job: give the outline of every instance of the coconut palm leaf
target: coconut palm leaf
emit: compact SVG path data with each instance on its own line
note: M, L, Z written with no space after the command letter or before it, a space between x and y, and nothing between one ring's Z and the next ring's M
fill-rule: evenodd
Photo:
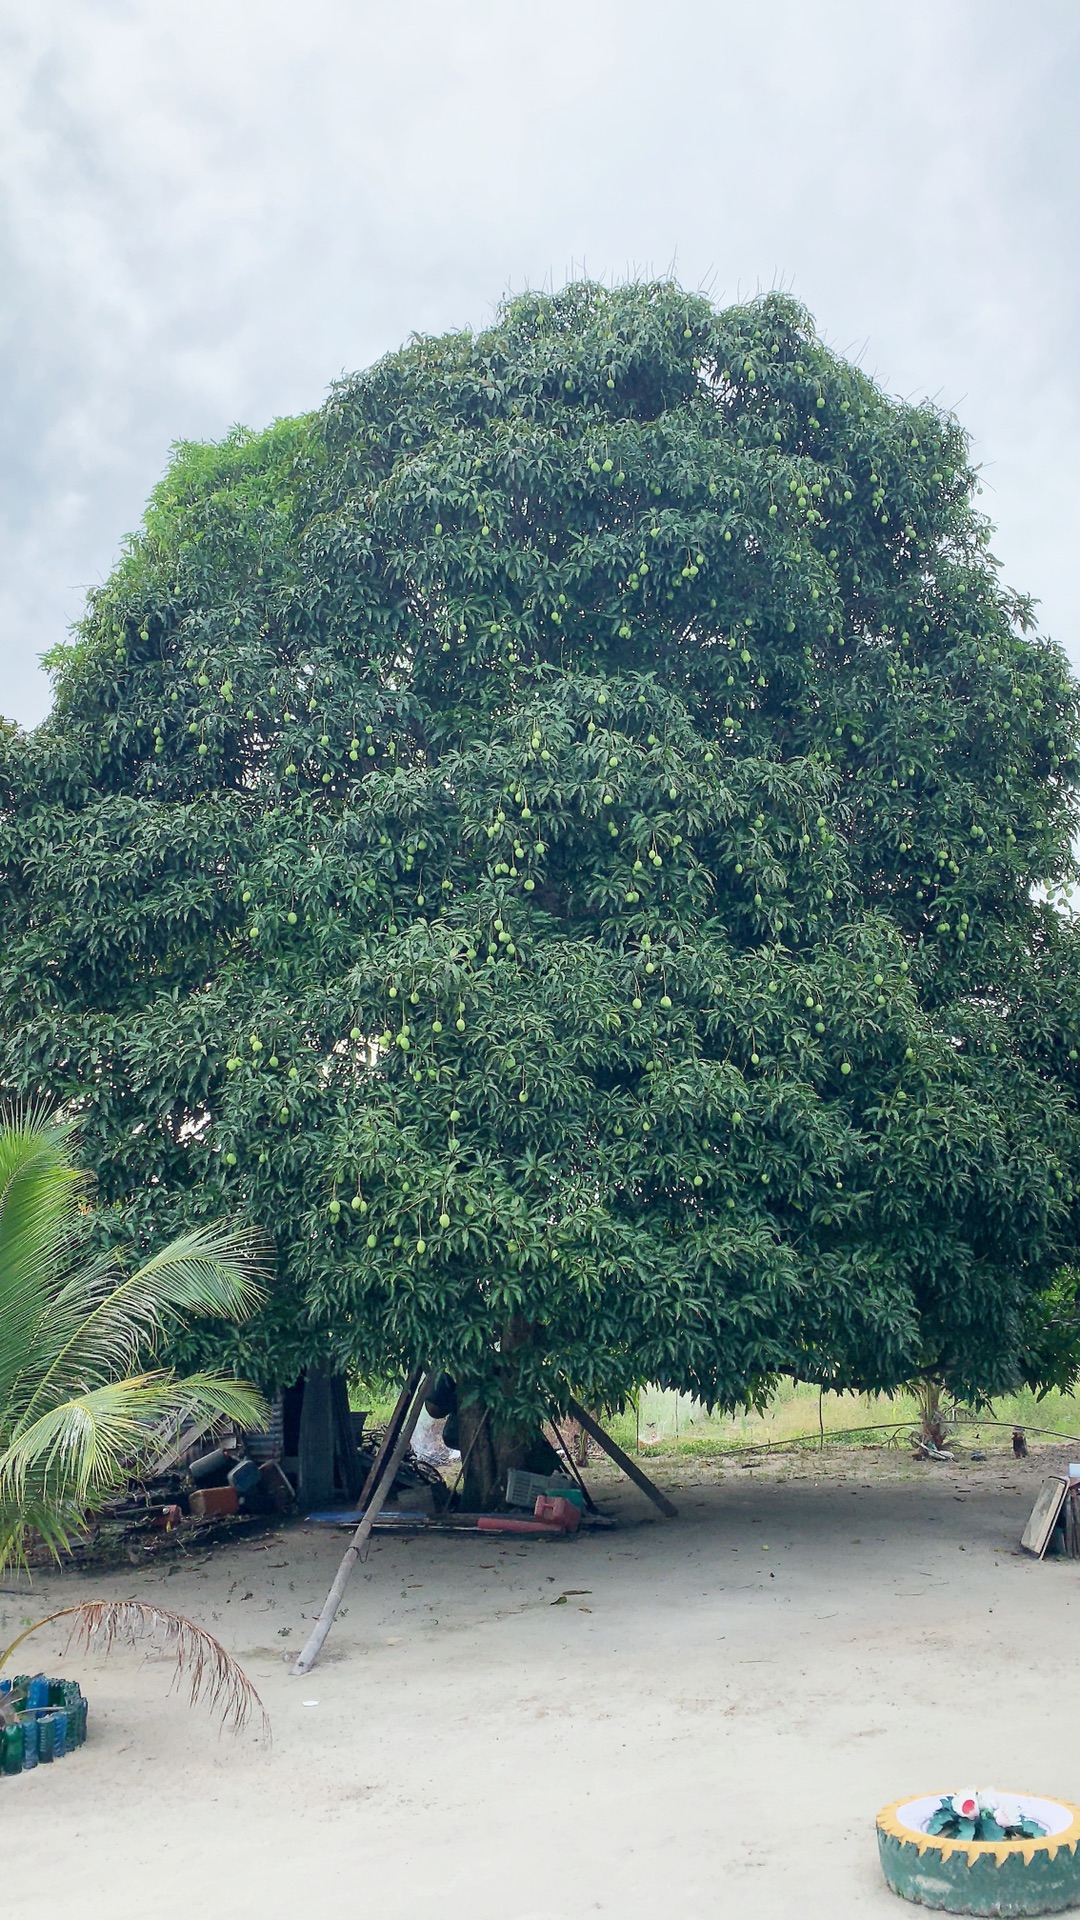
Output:
M72 1624L68 1645L74 1639L107 1656L116 1644L135 1644L148 1634L174 1658L177 1678L187 1679L190 1703L204 1699L211 1710L220 1713L223 1723L239 1731L257 1712L264 1735L269 1736L269 1720L259 1695L241 1667L213 1635L183 1615L138 1600L86 1602L51 1613L24 1630L0 1654L0 1669L29 1636L52 1622L68 1618Z
M47 1305L46 1279L63 1259L77 1222L79 1198L87 1182L66 1157L71 1126L32 1111L22 1116L5 1117L0 1125L0 1405L5 1404L12 1366L19 1366Z
M120 1374L137 1364L140 1356L157 1345L170 1326L193 1314L233 1319L243 1317L257 1298L258 1242L245 1230L204 1228L177 1238L127 1278L121 1278L115 1256L71 1277L50 1303L50 1361L42 1374L39 1391L48 1395L85 1380ZM32 1403L26 1410L31 1418L36 1410Z
M194 1313L239 1319L261 1298L257 1278L264 1248L247 1230L227 1223L186 1233L125 1274L120 1253L86 1254L83 1241L88 1212L86 1178L72 1164L73 1128L61 1117L33 1110L0 1117L0 1566L23 1558L25 1529L31 1527L58 1553L78 1531L85 1506L119 1487L158 1438L164 1421L219 1415L246 1427L261 1426L266 1408L252 1388L207 1373L180 1380L149 1365L169 1328Z
M20 1497L29 1481L46 1493L54 1489L82 1502L109 1492L117 1482L117 1463L135 1462L156 1438L165 1419L213 1416L228 1418L241 1427L257 1425L264 1409L257 1395L237 1382L206 1374L178 1379L168 1372L134 1376L90 1390L49 1407L14 1436L0 1457L0 1500Z

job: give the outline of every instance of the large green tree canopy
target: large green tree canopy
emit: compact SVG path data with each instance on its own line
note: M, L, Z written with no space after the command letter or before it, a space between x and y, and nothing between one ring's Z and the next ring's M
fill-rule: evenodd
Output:
M77 641L56 655L56 710L34 734L6 738L1 765L0 1086L78 1102L103 1201L142 1243L235 1206L274 1234L279 1278L267 1311L217 1352L271 1385L307 1358L386 1366L423 1358L517 1398L614 1400L649 1379L729 1404L780 1370L821 1382L885 1388L929 1367L966 1392L995 1391L1052 1366L1051 1290L1077 1239L1077 940L1052 896L1072 875L1078 696L1061 651L1034 635L1030 604L1003 591L961 429L932 407L898 404L823 345L802 309L778 294L722 311L672 285L584 286L511 300L489 332L419 340L334 389L320 413L210 446L181 445L115 575L93 596Z

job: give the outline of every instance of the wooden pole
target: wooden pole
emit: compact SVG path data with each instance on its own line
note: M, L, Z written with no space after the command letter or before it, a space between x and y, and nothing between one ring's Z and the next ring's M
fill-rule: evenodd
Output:
M436 1375L428 1372L423 1378L401 1422L398 1436L371 1495L368 1506L344 1554L329 1592L310 1634L291 1671L296 1676L308 1673L317 1660L344 1594L350 1574L384 1504L412 1435L424 1401L432 1390Z
M400 1424L412 1402L423 1375L423 1369L414 1369L408 1377L399 1395L375 1458L365 1480L356 1505L358 1517L364 1512L373 1488L380 1476L385 1462L396 1443L400 1429Z
M658 1508L666 1517L673 1518L678 1517L678 1509L654 1484L637 1465L598 1424L591 1414L572 1398L567 1403L567 1410L623 1471Z
M588 1510L595 1514L597 1510L596 1504L592 1497L579 1469L572 1455L572 1451L563 1434L554 1413L551 1418L552 1429L570 1469L571 1474L583 1495Z

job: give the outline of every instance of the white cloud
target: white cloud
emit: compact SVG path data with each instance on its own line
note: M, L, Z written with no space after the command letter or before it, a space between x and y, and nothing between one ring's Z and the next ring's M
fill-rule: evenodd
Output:
M1080 660L1080 594L1073 579L1077 507L1071 464L1080 418L1077 340L1077 79L1080 21L1070 0L1020 10L999 0L759 0L752 8L726 0L419 0L184 0L19 0L0 22L0 153L6 205L0 236L0 335L7 420L0 503L6 561L0 581L0 710L33 721L49 697L35 661L77 615L85 586L107 572L175 438L205 436L318 404L329 380L395 346L410 332L484 322L507 286L669 267L723 299L781 280L812 308L824 333L895 390L956 405L987 467L988 505L1010 581L1042 597L1044 622Z

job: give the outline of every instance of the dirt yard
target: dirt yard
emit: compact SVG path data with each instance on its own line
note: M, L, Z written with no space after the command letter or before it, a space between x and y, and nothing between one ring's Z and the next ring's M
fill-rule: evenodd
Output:
M623 1528L558 1544L447 1536L378 1542L356 1577L319 1667L302 1681L286 1669L322 1599L346 1537L293 1526L263 1538L110 1576L39 1580L35 1608L101 1594L158 1599L212 1628L244 1663L272 1715L273 1745L217 1732L205 1713L169 1695L169 1669L122 1650L103 1666L42 1635L34 1663L81 1678L91 1703L90 1743L58 1766L0 1782L0 1869L5 1911L113 1920L276 1920L344 1913L405 1920L580 1920L601 1913L627 1920L839 1920L904 1912L879 1879L872 1822L878 1807L898 1796L984 1784L1080 1799L1080 1735L1071 1722L1074 1629L1080 1628L1080 1562L1033 1563L1016 1545L1037 1483L1068 1452L929 1467L890 1453L832 1452L752 1468L654 1467L681 1506L680 1520L665 1523L634 1490L600 1470L591 1481ZM24 1600L0 1594L7 1638L30 1611Z

